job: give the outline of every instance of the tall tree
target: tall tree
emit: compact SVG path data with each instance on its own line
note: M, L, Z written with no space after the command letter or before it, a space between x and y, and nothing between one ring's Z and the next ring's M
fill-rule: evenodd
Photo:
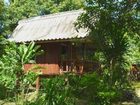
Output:
M2 0L0 0L0 56L3 54L5 45L6 42L4 38L1 34L2 33L3 21L3 13L4 5L4 1Z
M125 78L127 72L125 67L126 63L125 57L129 47L129 37L133 37L135 35L140 35L140 31L139 33L140 27L140 1L138 0L86 0L85 3L84 8L85 12L79 17L79 19L77 27L79 28L83 27L88 29L89 35L93 41L97 44L98 51L102 52L105 58L106 62L106 67L109 71L110 79L111 84L125 80L126 76Z
M0 1L0 14L2 11L3 5L3 1L1 0Z

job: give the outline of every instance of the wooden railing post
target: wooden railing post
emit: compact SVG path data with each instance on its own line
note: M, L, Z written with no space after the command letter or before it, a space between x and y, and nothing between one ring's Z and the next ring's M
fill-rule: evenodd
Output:
M40 76L38 76L36 82L36 90L38 91L40 87Z

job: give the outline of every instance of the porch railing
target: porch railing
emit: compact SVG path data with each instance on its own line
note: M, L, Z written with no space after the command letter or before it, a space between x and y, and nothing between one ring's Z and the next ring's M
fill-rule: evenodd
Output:
M97 62L90 61L76 60L62 60L64 61L59 61L58 64L53 64L55 65L51 64L50 65L48 64L25 64L24 69L25 67L25 71L32 70L32 68L34 68L34 66L38 66L41 68L37 70L34 69L35 72L36 72L40 71L42 74L51 75L61 74L67 72L72 72L80 74L84 72L88 72L94 70L99 67Z

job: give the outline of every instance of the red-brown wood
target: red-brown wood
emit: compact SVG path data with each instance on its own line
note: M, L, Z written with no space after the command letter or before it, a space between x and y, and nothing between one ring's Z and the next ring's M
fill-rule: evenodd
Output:
M49 75L55 74L59 74L59 68L57 64L25 64L24 67L25 71L34 70L32 71L38 72L41 76L41 74L43 75L47 75L51 74ZM38 69L32 69L37 67L38 65Z

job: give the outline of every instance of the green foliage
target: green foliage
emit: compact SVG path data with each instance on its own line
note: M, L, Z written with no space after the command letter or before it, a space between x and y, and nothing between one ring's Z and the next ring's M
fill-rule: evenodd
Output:
M8 99L9 98L13 96L14 92L10 90L8 90L5 86L1 85L0 86L0 100Z
M6 39L0 35L0 58L4 52L5 47L7 43Z
M78 18L78 22L76 24L77 28L86 28L88 31L90 38L94 43L97 47L97 51L94 58L95 59L100 62L102 73L101 77L94 75L90 76L89 74L86 76L81 79L86 80L88 80L82 84L84 85L85 83L85 90L83 89L87 93L82 96L87 96L91 105L109 105L117 99L120 100L120 97L122 97L123 91L127 89L129 87L128 74L128 70L130 70L130 67L132 63L133 62L140 59L139 41L139 37L140 33L139 34L140 20L139 15L140 11L139 4L140 2L136 0L137 1L128 1L120 0L122 1L106 0L86 0L85 3L84 8L85 12ZM90 94L91 98L88 97L89 96ZM98 102L95 101L98 100ZM89 85L89 90L88 88Z
M72 76L73 77L75 77L71 74L67 74L69 75L63 75L50 78L45 79L45 82L44 80L42 86L45 86L41 88L44 90L40 92L42 93L40 94L44 94L44 101L42 105L47 105L45 104L50 105L74 105L75 98L72 93L73 93L74 87L76 84L71 85Z
M139 11L139 1L127 1L121 0L123 1L105 0L86 0L84 8L85 12L80 16L77 23L76 22L77 28L87 28L89 33L89 35L94 43L96 44L98 52L102 53L105 59L105 65L104 67L109 70L110 78L110 80L109 78L111 84L115 84L117 82L124 82L125 77L127 81L127 72L128 66L130 70L130 63L127 58L129 56L130 40L129 42L130 37L132 38L135 36L140 34L139 31L140 24Z
M38 96L35 101L29 102L28 101L27 105L68 105L78 105L82 104L89 105L113 105L111 104L122 100L122 98L124 90L122 90L127 88L128 87L122 87L124 88L122 89L119 89L116 85L110 86L109 83L106 78L101 76L96 73L85 74L81 76L80 76L73 74L70 73L59 76L57 76L49 78L42 79L41 89L40 90Z
M2 30L2 24L3 26L2 21L2 16L4 5L3 0L0 0L0 58L1 56L4 52L4 48L6 43L5 39L3 38L1 34Z
M2 11L3 10L4 4L3 0L0 0L0 15Z
M80 86L79 85L81 77L72 73L67 73L67 74L56 76L55 76L48 78L42 78L41 81L41 88L40 88L38 96L35 101L29 102L28 101L27 105L78 105L76 104L79 96L78 96L77 92L81 91L79 90Z
M37 55L41 53L41 52L43 52L38 50L40 46L35 46L35 44L36 43L32 42L27 46L26 44L20 44L19 47L17 47L15 46L16 51L17 49L18 56L16 57L18 61L22 64L22 66L27 63L29 63L32 58L36 56L34 55Z
M33 42L32 42L27 45L26 44L22 44L18 45L14 43L11 43L7 44L5 51L5 52L0 59L0 85L4 87L5 87L6 90L11 90L9 91L15 92L15 95L20 94L20 98L18 99L22 99L22 100L24 104L25 98L25 97L24 93L28 93L29 87L30 85L34 84L34 83L36 79L37 75L35 72L28 70L30 71L25 72L24 69L24 65L25 63L29 63L30 61L35 55L40 53L40 51L38 51L39 47L34 45L36 44Z
M17 64L19 62L15 59L14 58L15 55L13 54L15 53L14 49L11 48L7 50L9 50L8 52L6 49L6 53L8 54L2 56L0 60L0 83L6 87L12 89L15 87L16 83L16 73L14 72L18 71L19 67Z
M87 102L86 103L86 104L91 105L111 105L112 103L117 101L120 100L121 96L122 95L118 94L122 92L119 92L115 86L110 86L108 81L106 81L106 79L96 73L93 73L89 74L84 74L81 78L79 82L80 82L79 85L79 93L77 94L79 97L79 99L81 99Z
M140 41L139 41L140 40L140 36L137 35L137 36L135 36L134 38L131 38L129 39L130 47L129 47L129 54L130 56L127 56L127 57L129 61L131 64L140 64ZM131 56L131 57L130 57Z
M60 3L58 9L59 7L59 10L60 12L65 11L75 10L81 8L83 3L83 0L62 0L64 1Z

